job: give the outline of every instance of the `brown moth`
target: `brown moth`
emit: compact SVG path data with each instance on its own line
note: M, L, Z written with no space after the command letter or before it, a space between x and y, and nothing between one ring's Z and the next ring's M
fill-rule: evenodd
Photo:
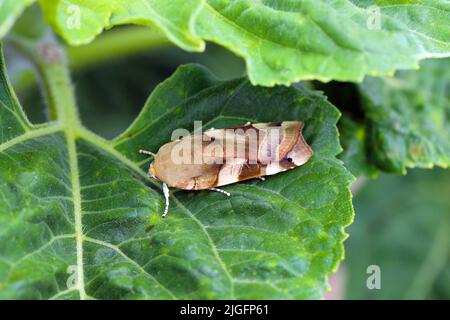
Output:
M203 190L208 189L230 196L229 192L216 188L218 187L246 180L257 178L264 180L264 176L276 174L299 166L307 162L313 154L313 151L303 138L302 131L304 123L300 121L286 121L280 122L247 124L243 126L226 129L211 129L205 132L192 134L165 144L160 148L156 155L148 151L140 150L141 153L152 155L154 159L149 168L148 176L163 182L163 190L166 201L163 217L167 215L169 204L169 187L187 190Z

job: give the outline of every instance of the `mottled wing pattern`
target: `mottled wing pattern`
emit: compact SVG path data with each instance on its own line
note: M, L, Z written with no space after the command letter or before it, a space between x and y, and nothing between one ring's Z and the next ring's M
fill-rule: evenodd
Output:
M271 175L294 168L305 163L312 156L313 152L304 139L302 135L303 122L297 121L286 121L284 122L260 123L225 129L216 129L188 136L180 140L169 143L160 148L151 169L152 173L158 178L172 187L189 190L201 190L230 184L267 175ZM184 163L179 163L174 155L184 159Z
M286 121L284 122L261 123L251 124L235 128L212 130L208 131L203 134L208 142L208 146L214 143L216 146L212 148L203 148L203 154L206 158L215 160L219 163L223 162L215 186L221 186L241 181L274 174L294 168L304 163L312 156L313 152L302 136L303 122L297 121ZM256 142L251 139L256 134L257 138ZM225 130L229 130L230 134L226 134Z

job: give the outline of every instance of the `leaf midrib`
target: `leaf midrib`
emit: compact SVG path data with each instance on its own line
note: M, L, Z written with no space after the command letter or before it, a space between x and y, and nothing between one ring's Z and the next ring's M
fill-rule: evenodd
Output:
M67 144L67 148L70 172L74 210L74 215L76 242L77 275L77 285L81 300L86 300L86 294L84 282L83 246L83 230L82 219L81 196L81 192L79 176L79 170L77 153L76 148L76 138L75 133L71 127L68 125L64 131Z

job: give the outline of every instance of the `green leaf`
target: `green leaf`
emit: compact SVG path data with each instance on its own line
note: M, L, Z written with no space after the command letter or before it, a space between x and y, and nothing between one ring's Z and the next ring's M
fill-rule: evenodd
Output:
M203 51L204 47L204 42L194 34L193 29L196 16L201 8L203 0L192 0L188 1L180 0L163 1L153 0L66 0L62 1L56 0L41 0L40 2L47 20L60 35L72 45L86 44L91 41L104 29L123 24L134 23L158 28L173 42L185 50Z
M269 0L263 1L239 0L209 0L199 16L196 29L198 34L205 39L219 43L246 59L249 77L253 83L270 86L277 83L288 84L303 79L317 79L325 81L332 79L346 81L361 81L365 75L381 75L392 74L395 69L417 68L417 60L429 57L448 56L450 52L450 30L447 25L450 20L450 5L448 1L435 0L417 1L356 1L340 0L336 1L320 0L288 1ZM374 16L373 10L368 9L370 5L377 5L380 13L380 29L367 27Z
M405 173L407 167L420 167L427 168L437 165L443 167L448 167L450 163L450 60L432 60L423 62L419 72L399 72L395 78L368 78L360 85L360 91L363 97L363 107L368 123L367 143L370 147L369 156L375 164L383 170L390 172Z
M450 171L441 169L427 170L416 170L409 171L408 176L382 176L378 180L370 182L360 190L354 200L355 208L359 214L355 222L349 229L351 236L346 244L345 272L348 278L345 299L450 299L450 289L448 285L450 279L450 197ZM366 272L369 265L380 266L381 276L381 290L369 290L366 285L367 278L371 275Z
M200 66L193 65L182 67L154 91L137 120L124 134L112 141L104 140L86 130L66 111L58 121L36 127L8 121L15 133L4 137L0 149L0 298L121 298L169 299L174 298L320 298L327 287L326 276L335 270L343 255L344 227L351 222L353 213L348 186L353 178L335 157L340 151L336 126L339 112L319 94L307 90L281 87L271 88L254 87L245 79L221 82ZM193 119L203 121L206 126L224 127L249 121L285 120L296 119L306 121L305 137L315 151L314 157L305 165L294 170L268 178L265 182L248 182L225 187L232 194L231 198L209 191L194 192L172 191L169 218L160 219L164 203L159 184L147 178L148 160L136 152L140 148L155 150L170 139L171 130L178 127L191 128ZM1 111L10 110L19 120L24 117L4 78Z
M90 42L104 29L118 25L131 23L155 26L165 34L171 41L185 50L201 52L204 48L204 40L212 41L224 46L246 60L249 77L252 83L268 86L276 84L289 84L304 79L352 81L362 81L365 75L392 75L395 70L417 68L419 60L432 57L445 57L450 55L450 30L447 25L450 20L450 2L443 0L382 0L339 0L335 1L325 0L286 1L274 0L257 1L249 0L177 0L173 1L135 0L131 1L121 0L40 0L47 20L59 34L71 44L78 45ZM0 8L0 16L5 22L0 22L0 37L4 34L23 8L32 1L10 1Z
M0 39L4 37L4 36L9 30L12 26L17 18L21 15L25 8L36 0L4 0L0 2Z
M24 134L30 130L31 125L22 111L21 107L7 78L6 71L3 59L0 59L0 129L0 143L3 145L7 144L16 137ZM0 51L1 49L1 42L0 44Z
M315 278L313 274L322 272L335 264L335 259L342 253L337 242L342 241L343 234L334 226L328 225L333 236L319 231L321 223L326 225L331 221L347 224L351 209L348 190L339 189L338 184L347 185L352 179L334 157L340 150L335 124L338 113L324 98L314 93L281 87L270 89L254 87L246 80L239 80L223 83L213 79L209 73L197 67L182 67L171 79L160 86L150 98L141 114L129 129L115 140L115 148L136 162L142 158L134 151L143 146L151 150L156 150L169 139L173 130L180 127L192 130L194 119L203 119L206 129L227 127L248 122L263 122L271 120L302 119L309 125L304 134L315 152L315 159L297 171L272 177L263 183L244 183L224 188L232 194L231 200L225 199L220 195L203 192L197 195L190 193L176 193L183 205L170 212L172 216L189 214L196 218L209 234L219 253L225 267L232 266L228 271L234 284L235 298L306 298L319 297L313 291L323 289L320 278ZM279 275L287 272L297 274L297 279L288 280ZM306 240L306 246L301 245L312 233L322 240ZM307 265L319 269L307 271L303 276L301 269ZM281 257L275 255L277 248L284 248ZM303 259L317 249L308 262ZM343 217L336 214L342 204ZM335 251L336 256L327 254L323 251ZM274 284L275 288L265 285L265 281Z
M356 176L362 175L374 177L380 172L406 173L407 168L416 167L428 168L437 165L443 167L448 167L450 162L450 94L450 59L445 59L423 61L419 71L406 71L398 72L396 76L391 78L378 78L368 77L361 85L335 82L324 84L318 82L314 84L317 89L323 90L332 103L344 113L338 124L344 151L338 157L344 161L347 168Z

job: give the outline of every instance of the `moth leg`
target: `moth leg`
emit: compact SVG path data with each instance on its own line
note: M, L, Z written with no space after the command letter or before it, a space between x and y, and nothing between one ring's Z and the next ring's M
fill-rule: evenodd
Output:
M163 212L162 217L166 217L168 213L169 207L169 198L170 192L169 194L169 189L166 183L163 183L163 192L165 199L165 205L164 214Z
M260 181L264 181L267 179L264 177L257 177L257 179L259 179Z
M139 151L140 154L144 154L149 155L153 157L157 156L156 155L150 151L145 150L141 149Z
M251 122L249 121L247 122L246 122L244 126L252 125L251 124Z
M217 192L224 194L229 197L230 196L232 195L228 192L218 188L209 188L208 190L214 191Z
M207 131L211 131L216 129L212 127L207 130Z

